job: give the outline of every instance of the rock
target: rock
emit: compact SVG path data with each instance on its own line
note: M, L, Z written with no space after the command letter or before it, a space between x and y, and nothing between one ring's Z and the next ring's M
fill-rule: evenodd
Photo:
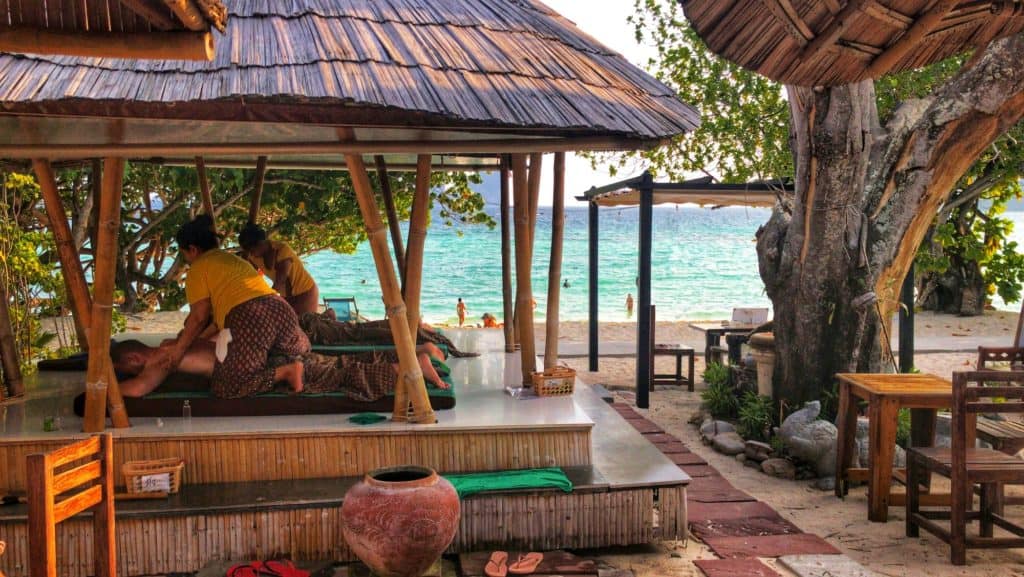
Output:
M765 443L757 441L752 441L748 440L745 444L745 454L747 458L760 462L766 460L770 455L772 451L771 446Z
M747 459L746 455L744 453L740 453L734 456L739 463L745 463Z
M796 478L796 468L794 464L786 459L776 458L771 458L764 460L761 464L761 468L763 472L771 476L779 478L792 480Z
M736 432L723 432L714 436L712 440L712 445L715 450L726 455L736 455L744 452L745 448L744 440Z
M727 422L708 419L704 421L700 428L700 435L705 442L710 442L717 435L721 433L735 432L735 429L733 425Z
M818 419L821 409L819 401L813 401L787 417L780 428L780 435L784 445L792 456L814 464L814 469L819 477L830 477L835 475L837 430L832 423Z

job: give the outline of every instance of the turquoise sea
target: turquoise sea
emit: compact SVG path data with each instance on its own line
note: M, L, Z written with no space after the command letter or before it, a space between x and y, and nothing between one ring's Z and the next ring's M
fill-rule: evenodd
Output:
M657 307L659 320L728 318L733 307L771 306L758 275L754 233L771 215L768 209L728 208L713 210L690 206L654 208L653 302ZM445 226L434 219L426 240L422 307L425 321L433 323L458 323L455 311L459 296L466 302L473 323L486 311L502 319L501 248L500 229L469 225ZM629 292L636 299L638 236L638 212L636 208L600 209L600 315L602 321L627 321L624 302ZM304 259L324 296L355 296L361 313L370 318L383 318L383 302L369 244L363 243L353 256L322 252ZM588 231L586 206L566 209L562 278L570 284L561 291L560 316L562 320L583 320L587 318ZM551 207L540 207L534 255L533 280L537 319L544 318L550 253ZM487 208L497 222L497 205Z
M758 274L754 233L769 218L770 210L735 207L714 210L688 205L654 208L653 302L657 307L659 320L728 319L733 307L771 307ZM502 319L500 229L465 225L446 227L435 219L427 235L422 308L426 322L457 324L455 309L459 296L466 302L473 324L487 311ZM636 298L638 235L638 212L636 208L600 209L600 316L602 321L628 321L624 304L628 292ZM370 318L384 318L377 273L368 244L364 242L353 256L322 252L305 258L324 296L355 296L362 314ZM562 276L570 286L561 290L561 320L586 320L588 307L587 292L587 207L573 207L566 210L565 234ZM545 316L551 225L551 207L540 207L532 281L539 320ZM1011 238L1024 248L1024 212L1008 212L1016 226ZM994 304L999 309L1018 310L1019 304L1007 305L996 298ZM498 206L487 207L497 222Z

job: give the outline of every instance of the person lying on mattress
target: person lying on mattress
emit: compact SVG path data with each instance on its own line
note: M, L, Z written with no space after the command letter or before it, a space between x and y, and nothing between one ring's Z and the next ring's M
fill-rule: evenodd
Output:
M372 402L394 391L399 372L397 352L386 351L329 356L306 352L299 357L304 367L304 393L342 392L355 400ZM162 359L170 345L150 347L137 340L127 340L112 344L110 352L115 372L131 377L120 381L121 392L126 397L141 397L155 390L171 373ZM177 368L177 372L212 378L217 363L213 344L208 341L198 341L186 352ZM426 353L419 353L418 358L420 368L427 382L440 389L446 389L450 386L441 379ZM271 355L270 366L288 362L288 358Z
M243 249L245 258L255 267L271 279L273 289L281 295L298 314L317 311L319 303L319 291L316 283L304 266L301 260L291 247L283 241L273 241L268 239L266 231L251 222L241 230L238 237L239 246Z
M329 309L323 313L306 313L299 316L300 326L314 345L393 345L394 342L388 320L382 320L359 322L338 321L333 315L333 311ZM478 354L462 352L445 336L422 324L417 331L417 346L432 346L431 355L443 354L436 345L444 345L453 357L467 357L478 356ZM440 356L441 361L446 357Z
M219 330L214 367L212 371L214 396L225 398L241 398L272 390L274 382L285 381L295 393L303 391L303 364L297 360L274 366L270 364L270 355L296 357L310 351L310 341L299 327L296 312L266 282L261 274L246 261L219 248L220 239L214 231L212 217L202 215L181 226L176 235L178 250L190 266L185 283L186 296L191 309L178 337L158 354L168 373L177 369L192 345L211 323Z

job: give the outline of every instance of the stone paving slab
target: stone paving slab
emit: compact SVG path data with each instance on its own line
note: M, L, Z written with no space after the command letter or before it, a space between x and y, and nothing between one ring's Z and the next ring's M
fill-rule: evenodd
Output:
M659 445L665 443L677 443L682 444L680 440L676 437L670 434L666 433L659 433L646 435L645 434L645 438L652 443Z
M687 494L688 500L692 502L711 503L733 502L756 501L756 499L748 494L734 487L724 487L726 488L698 490L697 491L687 488Z
M650 433L662 433L664 432L662 428L656 424L646 419L640 420L627 420L636 430L643 434Z
M707 538L720 537L733 537L795 534L802 533L800 529L790 522L778 516L771 517L755 517L739 519L729 519L723 520L711 519L698 523L690 523L690 529L694 535L703 541Z
M783 556L778 559L781 564L801 577L881 577L881 575L864 567L846 555L795 555L793 556Z
M721 477L720 473L713 467L709 465L684 465L679 467L686 472L689 476L693 478L714 476Z
M676 441L677 442L654 443L657 448L663 453L667 455L683 453L693 453L683 443Z
M781 577L780 574L757 559L700 559L693 562L707 577Z
M729 488L733 488L732 484L719 474L716 474L693 478L688 486L688 490L703 491L709 491Z
M715 554L722 558L765 557L778 557L790 555L808 555L812 554L831 555L837 555L841 552L817 535L803 533L798 534L736 537L719 537L709 538L703 541ZM724 504L713 504L718 507Z
M707 465L707 462L701 457L693 453L666 453L666 455L675 465Z
M735 519L744 519L754 517L770 518L779 517L778 513L771 507L760 501L750 502L704 503L696 502L688 503L688 518L690 523L699 523L705 521L712 520L720 522L724 520Z

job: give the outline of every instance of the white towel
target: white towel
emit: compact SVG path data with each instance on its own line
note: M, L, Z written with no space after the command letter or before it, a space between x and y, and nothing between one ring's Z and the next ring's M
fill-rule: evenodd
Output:
M215 343L215 354L218 361L222 363L225 359L228 352L228 346L232 341L230 329L223 329L218 334Z

